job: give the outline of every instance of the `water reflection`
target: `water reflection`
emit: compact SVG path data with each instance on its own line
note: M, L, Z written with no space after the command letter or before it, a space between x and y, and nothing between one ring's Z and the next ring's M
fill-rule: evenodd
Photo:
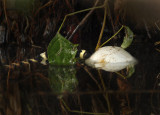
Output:
M113 114L118 115L127 113L132 115L143 114L151 114L155 115L160 113L159 106L160 108L160 88L158 84L160 80L159 79L159 68L158 70L159 65L158 62L159 58L154 57L154 60L150 61L145 61L149 58L152 58L150 53L144 53L150 55L146 58L142 58L139 53L140 64L139 64L134 75L130 78L126 80L120 78L115 74L102 71L102 78L101 80L97 70L82 66L81 64L70 67L68 66L63 67L61 66L44 66L40 64L36 63L32 63L28 66L29 65L12 68L5 68L3 65L24 60L35 57L42 52L43 49L35 48L23 48L11 47L9 48L0 48L0 59L1 63L0 70L0 114L3 115L38 115L67 115L65 114L72 115L80 114L70 110L75 110L83 112L98 113L103 113L111 115ZM155 55L159 56L159 52ZM104 84L101 83L103 79ZM104 92L104 85L106 89ZM65 103L62 102L62 98ZM143 50L140 52L144 52L144 49ZM141 63L144 61L146 63ZM153 65L150 67L151 63ZM157 68L155 71L155 66ZM124 74L124 71L121 73ZM109 112L109 108L111 109ZM66 108L69 107L70 109Z
M51 87L52 88L54 93L59 94L61 94L67 92L72 92L76 87L78 83L78 81L76 77L76 70L74 66L57 66L51 65L53 66L49 66L49 80Z
M52 95L48 95L46 94L51 93L50 84L49 86L48 80L44 74L40 73L35 71L34 73L30 72L25 73L25 74L17 72L17 78L15 78L13 79L13 74L10 74L10 76L5 76L8 77L12 78L12 79L11 79L7 81L5 80L1 80L0 85L0 95L1 93L0 99L0 103L1 103L0 107L1 109L0 114L3 115L22 115L43 114L60 114L59 111L59 104L57 99L56 96Z

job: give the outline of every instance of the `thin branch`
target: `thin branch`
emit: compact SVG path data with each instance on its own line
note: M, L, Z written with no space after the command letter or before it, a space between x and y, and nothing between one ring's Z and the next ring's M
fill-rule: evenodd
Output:
M68 39L69 40L71 40L75 33L87 22L88 17L92 14L95 9L95 8L91 10L89 11L91 12L87 13L87 14L83 19L74 30ZM96 1L93 7L94 7L98 4L99 0L96 0Z

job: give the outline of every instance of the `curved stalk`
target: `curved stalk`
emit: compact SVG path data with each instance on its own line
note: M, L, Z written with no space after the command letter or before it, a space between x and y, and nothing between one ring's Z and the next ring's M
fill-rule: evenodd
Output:
M122 27L111 37L100 46L101 47L105 45L107 43L119 33L124 27L122 24Z

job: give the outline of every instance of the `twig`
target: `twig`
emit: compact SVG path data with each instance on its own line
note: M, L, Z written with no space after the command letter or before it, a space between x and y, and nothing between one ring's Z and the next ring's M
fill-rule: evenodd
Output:
M68 40L72 40L71 39L74 35L84 24L85 23L87 22L87 18L92 14L95 9L95 8L91 10L90 10L88 14L87 12L87 14L83 19L74 30L68 39ZM98 4L99 0L96 0L96 1L93 7L94 7Z
M98 86L99 90L103 90L102 89L98 82L94 77L90 71L89 71L87 67L84 67L84 69L89 75L96 84Z
M48 2L42 6L36 11L35 16L39 13L40 10L48 6L52 3L53 3L53 1L50 1ZM54 1L54 3L55 5L56 1Z
M9 24L7 13L6 8L6 0L3 0L3 3L4 7L3 5L5 17L8 27L9 28L10 27Z

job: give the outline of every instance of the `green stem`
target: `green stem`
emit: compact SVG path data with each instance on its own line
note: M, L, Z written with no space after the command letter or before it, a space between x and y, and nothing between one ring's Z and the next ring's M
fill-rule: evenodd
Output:
M100 47L100 45L101 41L104 30L106 22L107 12L107 7L105 5L104 10L104 16L103 23L99 37L95 51L96 50Z
M65 16L61 25L57 33L59 33L61 29L62 28L65 21L68 16L70 16L80 13L85 12L90 10L95 9L103 8L105 6L103 5L95 7L94 7L82 10L75 12L65 15Z
M109 112L111 112L111 108L110 104L109 97L108 93L105 93L104 96L105 100L106 100ZM101 71L99 69L98 72L103 88L103 90L106 91L106 87L104 81L102 77Z
M125 79L126 79L126 77L120 73L119 72L115 72L115 73Z
M99 47L101 47L105 45L107 43L119 33L124 27L124 25L122 25L122 27L110 38Z

